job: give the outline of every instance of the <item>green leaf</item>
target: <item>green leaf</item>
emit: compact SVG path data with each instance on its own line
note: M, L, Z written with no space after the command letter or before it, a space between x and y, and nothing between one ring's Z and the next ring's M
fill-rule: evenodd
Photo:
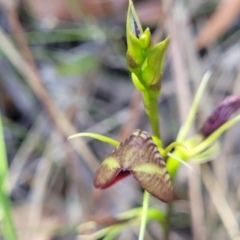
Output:
M4 184L8 171L7 157L6 152L4 139L2 122L1 115L1 111L0 113L0 200L1 208L3 215L3 223L2 230L5 238L9 240L16 240L16 234L12 219L11 209L11 205L6 193Z

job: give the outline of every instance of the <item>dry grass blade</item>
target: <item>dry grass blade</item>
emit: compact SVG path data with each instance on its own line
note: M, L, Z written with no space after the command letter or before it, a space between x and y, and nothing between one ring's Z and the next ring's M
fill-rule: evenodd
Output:
M37 118L33 126L29 131L24 141L18 150L15 156L12 161L11 166L9 170L9 176L10 184L9 188L10 193L11 191L15 186L19 180L19 177L26 162L28 158L28 157L36 146L38 146L42 136L42 128L44 121L43 116L44 118L43 114L40 114Z
M31 52L28 47L26 43L27 43L22 27L18 19L18 18L16 6L15 4L11 6L13 7L6 8L6 10L9 22L10 25L14 36L15 36L20 52L21 50L22 55L26 61L31 67L35 72L35 74L38 74L37 71Z
M41 82L39 78L28 64L24 60L18 52L14 47L9 39L0 27L0 34L1 48L4 53L19 72L23 75L30 86L41 101L51 117L59 129L66 138L70 135L74 135L77 131L71 124L62 112L57 108L45 89ZM98 162L93 154L83 141L81 139L77 139L71 142L72 145L76 151L83 159L92 171L95 171L99 165Z
M120 131L119 138L121 141L127 138L133 131L136 127L141 113L140 105L141 101L141 94L139 91L135 91L132 96L129 108L129 118L127 122L123 125Z
M51 173L51 168L52 164L50 155L52 147L52 145L55 141L58 136L55 131L53 132L47 145L47 147L46 151L44 155L39 162L36 171L36 173L33 180L31 188L31 192L30 196L31 200L29 208L28 220L27 225L27 231L25 236L24 239L32 239L36 237L36 235L40 235L37 231L29 232L28 229L39 227L41 223L42 210L43 206L44 199L47 187L47 183Z
M211 172L208 166L203 164L202 169L202 179L205 186L214 204L223 223L227 231L230 238L231 239L238 240L240 239L240 235L238 223L220 187Z
M186 37L186 35L184 39L184 34L180 34L177 29L183 29L183 32L186 32L186 12L181 4L175 4L175 10L172 15L172 19L169 25L169 30L172 37L171 50L177 89L177 95L179 104L180 114L180 119L182 124L184 122L190 108L192 96L188 79L189 79L188 75L193 75L195 80L194 84L197 85L199 81L199 74L192 69L192 73L187 71L188 67L184 63L184 56L180 49L184 49L187 54L189 62L196 61L193 49L185 46L190 44L191 40ZM205 239L205 228L203 218L204 211L203 206L201 190L199 176L196 174L189 174L189 194L191 210L192 221L193 237L196 240ZM199 167L193 164L194 171L199 172ZM194 133L193 125L189 132L192 134ZM190 64L190 70L193 65Z

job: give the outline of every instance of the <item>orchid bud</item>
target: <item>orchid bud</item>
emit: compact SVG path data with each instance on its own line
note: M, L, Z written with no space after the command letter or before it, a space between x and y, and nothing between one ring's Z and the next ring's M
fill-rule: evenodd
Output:
M210 135L222 125L226 122L228 121L232 114L236 112L240 107L240 95L238 94L239 95L235 94L237 95L232 95L224 99L220 104L215 110L211 116L206 120L199 132L206 138L207 137Z
M150 136L146 132L139 130L135 130L132 135L123 142L107 156L95 174L94 181L94 185L95 187L104 189L110 186L119 180L131 174L134 175L133 176L145 190L162 201L167 202L171 201L172 197L172 187L169 174L166 167L165 163L159 152L157 147Z
M142 49L140 41L140 37L143 33L142 27L132 2L130 0L129 4L127 16L126 30L127 42L128 49L127 52L127 64L130 71L136 68L140 65L141 65L144 60L143 58Z
M149 28L147 28L140 37L140 44L143 50L146 50L150 48L151 46L151 33Z
M144 86L144 91L150 91L154 93L160 94L161 81L163 65L164 60L166 51L170 40L169 37L163 41L152 46L151 39L151 33L148 27L143 33L142 27L133 5L132 1L129 1L129 5L127 17L126 33L127 39L127 64L129 71L135 74L142 86Z
M148 55L144 63L143 64L141 71L142 71L142 79L151 90L160 90L162 72L163 70L163 64L165 56L166 51L170 41L169 37L163 41L157 44L150 48Z

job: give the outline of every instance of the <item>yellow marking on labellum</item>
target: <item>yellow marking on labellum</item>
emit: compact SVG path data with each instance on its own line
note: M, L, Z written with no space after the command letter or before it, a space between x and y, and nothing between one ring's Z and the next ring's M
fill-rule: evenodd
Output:
M167 169L163 168L160 168L158 165L149 163L144 163L133 167L132 170L136 171L137 172L151 173L152 174L156 173L162 175L166 172L167 172Z
M118 160L112 157L108 157L103 161L102 165L107 165L108 167L108 168L112 169L116 168L120 168L120 165L118 161L116 161Z
M170 179L170 175L168 174L165 175L165 180L169 180ZM171 183L171 182L170 181L170 183Z
M137 136L139 136L139 133L142 131L138 129L136 130L132 133L132 135Z

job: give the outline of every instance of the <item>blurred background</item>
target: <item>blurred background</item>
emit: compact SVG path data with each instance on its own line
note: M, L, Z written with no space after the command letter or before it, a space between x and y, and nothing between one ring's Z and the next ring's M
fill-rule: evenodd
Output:
M122 141L137 128L151 132L141 101L141 96L133 87L126 65L125 55L126 51L125 24L128 0L19 0L0 0L0 101L9 166L9 182L8 191L12 204L12 212L19 240L58 240L91 239L79 235L93 232L115 222L112 216L141 205L143 192L139 185L130 177L103 191L93 189L93 175L100 163L113 148L101 142L87 138L67 140L69 135L79 132L93 132L106 135ZM154 44L170 35L171 41L166 57L159 108L161 113L161 126L163 142L166 145L174 141L179 128L185 119L197 88L205 72L210 69L213 73L200 105L195 125L190 131L195 133L214 108L225 96L240 92L240 0L177 0L135 0L134 3L144 28L150 26ZM174 187L176 198L170 221L170 239L219 240L230 239L231 229L238 226L240 219L239 155L240 151L240 126L238 123L221 138L221 152L208 166L210 170L204 175L206 179L202 182L200 178L203 168L198 166L193 166L200 174L191 174L187 168L183 167L179 171ZM151 222L147 229L146 239L162 239L162 228L155 222ZM122 231L118 239L137 239L139 226L131 226ZM151 205L164 211L167 205L152 197ZM214 179L218 182L221 192L215 194L214 184L206 185L207 179ZM221 203L226 200L228 208L219 214ZM81 226L89 221L94 224L87 230ZM219 200L212 202L211 193Z

